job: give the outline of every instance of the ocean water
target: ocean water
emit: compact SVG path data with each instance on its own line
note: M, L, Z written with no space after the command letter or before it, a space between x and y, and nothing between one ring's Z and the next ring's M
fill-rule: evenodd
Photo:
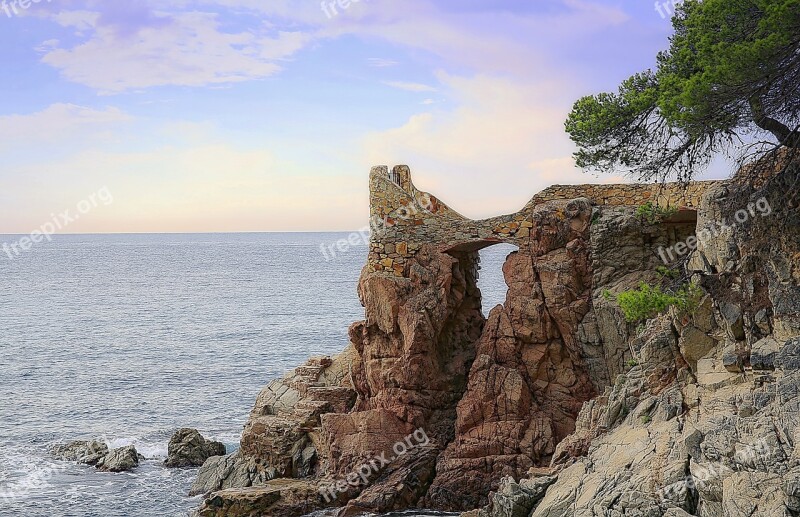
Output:
M194 427L234 451L256 395L265 384L314 355L335 354L346 345L348 324L364 317L355 289L368 247L363 243L328 258L320 251L350 234L309 233L295 234L62 235L12 259L0 253L0 516L29 517L131 517L184 516L202 501L186 496L197 469L167 469L162 466L169 438L178 427ZM115 474L95 472L94 468L53 460L48 453L53 444L96 437L115 447L132 444L147 458L134 472ZM511 247L499 246L482 251L481 287L485 310L503 301L506 289L500 268ZM17 240L18 236L0 235L0 244Z

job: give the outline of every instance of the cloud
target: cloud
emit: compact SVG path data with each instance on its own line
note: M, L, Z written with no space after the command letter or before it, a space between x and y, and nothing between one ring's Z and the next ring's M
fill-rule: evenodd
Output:
M0 233L28 231L39 226L51 213L70 208L89 194L105 186L114 194L114 203L79 221L69 228L69 232L220 232L243 231L318 231L360 227L361 221L353 207L353 198L363 213L367 210L366 180L362 181L297 170L292 164L278 161L269 150L249 148L221 141L181 146L167 145L135 152L112 152L99 149L82 149L69 158L50 163L15 167L11 172L16 179L13 197L0 194Z
M368 58L367 60L368 64L372 67L379 68L384 68L391 67L395 66L399 64L399 62L391 59L381 58Z
M166 85L195 86L227 84L267 77L281 70L280 61L289 58L309 41L308 35L295 31L248 30L239 32L223 32L217 15L211 13L189 12L171 15L149 16L141 15L139 20L126 22L107 13L93 17L85 13L60 13L53 18L59 23L86 31L87 24L91 26L91 34L86 40L68 48L55 41L50 41L43 49L43 62L59 70L65 79L88 86L106 94Z
M280 72L285 61L312 43L349 36L368 41L376 40L437 56L450 68L466 66L477 72L533 76L545 69L552 49L574 46L576 41L595 41L601 32L624 23L629 17L619 8L587 0L544 0L533 7L505 0L489 9L481 3L467 2L452 5L428 0L374 0L353 5L334 20L328 20L317 3L300 0L166 0L159 3L101 2L94 0L62 0L63 5L74 7L50 16L52 20L84 36L78 43L67 44L52 40L41 46L43 62L59 70L65 79L92 87L106 94L166 85L197 86L228 84L265 78ZM368 57L369 66L383 68L399 64L394 57ZM237 29L233 31L231 17L235 17Z
M70 233L98 232L311 231L353 229L363 226L368 200L366 174L332 174L333 164L312 168L294 162L292 156L280 155L282 148L268 149L261 143L240 143L212 122L135 119L115 108L98 110L70 104L56 104L33 114L0 116L0 139L5 162L0 172L0 184L11 188L0 189L0 233L29 232L49 219L49 214L75 207L76 203L105 186L114 194L114 203L69 226ZM339 169L355 170L340 164Z
M500 0L490 3L480 0L441 2L433 0L362 0L330 19L323 13L319 3L301 0L169 0L176 5L241 9L257 12L272 23L300 27L316 41L345 37L355 37L367 42L377 41L439 57L450 67L468 67L480 73L507 73L530 76L540 74L543 66L559 64L550 62L551 55L564 54L558 50L575 48L588 42L596 47L603 47L605 39L598 37L606 31L615 30L631 19L622 7L592 0L540 0L536 2L521 2L517 0ZM394 55L387 58L372 58L374 64L396 64Z
M394 81L384 81L383 84L395 88L407 91L414 92L435 92L438 90L436 88L431 86L419 83L410 82Z
M103 109L97 109L66 103L56 103L38 112L30 114L17 114L0 116L0 149L33 146L39 147L43 144L56 141L62 142L79 138L84 138L88 132L99 132L133 119L118 108L110 107Z

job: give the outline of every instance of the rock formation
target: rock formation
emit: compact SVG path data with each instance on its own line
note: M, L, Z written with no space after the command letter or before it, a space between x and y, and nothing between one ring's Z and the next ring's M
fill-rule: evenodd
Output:
M170 440L168 446L168 456L165 462L165 466L172 468L179 467L197 467L201 466L210 458L216 456L224 456L226 452L225 445L220 442L206 440L196 429L183 428L176 431Z
M55 459L63 461L71 461L96 467L99 471L110 472L122 472L131 470L138 466L140 461L144 457L140 456L133 445L110 450L106 444L98 440L89 441L75 441L62 445L58 445L53 448L51 453Z
M721 517L758 515L781 516L800 515L800 412L800 372L800 206L797 187L800 183L800 168L795 164L747 175L747 169L730 182L708 190L699 208L695 250L679 265L708 293L691 315L672 313L657 318L636 333L624 337L634 356L627 372L617 375L602 395L585 404L576 423L576 432L560 443L549 469L530 472L523 480L506 478L486 508L469 514L476 517L617 515ZM604 209L599 227L619 217ZM549 485L545 494L529 488L545 482ZM601 304L595 296L595 313Z
M111 450L108 454L99 459L95 466L99 470L106 472L123 472L131 470L138 466L141 458L134 446L132 445Z
M756 181L702 182L689 185L594 185L549 188L517 213L479 221L467 220L433 196L415 189L407 166L373 168L370 178L372 235L369 256L358 287L366 318L350 327L350 345L339 357L314 359L261 391L245 429L239 452L208 459L192 492L208 493L201 516L268 515L290 517L325 508L339 508L339 516L421 507L467 511L479 516L646 515L750 515L752 510L800 512L800 493L794 449L796 421L779 412L797 409L797 355L800 330L800 236L797 205L785 195L797 191L797 168L755 173ZM646 282L661 282L665 274L691 278L707 293L690 316L673 310L640 326L626 322L612 296ZM506 302L483 317L477 281L479 249L501 242L517 245L502 269L509 288ZM642 217L639 207L647 202L680 209L657 219ZM711 230L720 220L737 221L743 209L750 214L747 221ZM768 444L769 455L742 456L759 444ZM768 199L775 212L768 217L758 210L760 199ZM712 470L703 486L688 481Z
M54 458L58 460L76 462L94 466L103 457L109 452L108 446L103 442L95 440L89 441L75 441L65 444L55 446L51 452Z

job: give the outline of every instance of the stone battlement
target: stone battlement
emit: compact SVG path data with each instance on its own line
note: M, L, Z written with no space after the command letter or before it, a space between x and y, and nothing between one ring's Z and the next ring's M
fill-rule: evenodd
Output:
M693 209L697 208L704 193L719 182L714 181L658 184L618 184L554 185L535 195L523 209L515 213L481 220L471 220L454 211L433 195L417 190L413 183L409 166L399 165L390 170L387 166L373 167L370 176L370 218L372 232L368 264L369 271L390 273L395 276L406 276L405 264L425 243L436 245L443 251L475 251L497 243L507 243L526 247L536 223L535 213L539 207L552 203L561 203L566 218L577 212L586 204L605 206L638 206L651 202L658 206Z

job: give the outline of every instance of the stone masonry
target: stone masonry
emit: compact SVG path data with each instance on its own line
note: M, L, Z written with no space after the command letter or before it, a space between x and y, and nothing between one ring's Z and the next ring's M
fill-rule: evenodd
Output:
M585 198L595 205L612 206L638 206L651 202L658 206L692 210L698 207L705 192L720 182L713 181L658 184L558 185L549 187L537 195L519 212L477 221L471 220L454 211L433 195L417 190L412 181L409 166L397 165L390 172L387 166L375 166L370 173L370 217L372 234L367 268L369 272L383 272L400 277L406 276L406 265L425 243L437 245L441 251L475 251L499 243L508 243L522 247L527 246L533 224L534 208L549 201Z

